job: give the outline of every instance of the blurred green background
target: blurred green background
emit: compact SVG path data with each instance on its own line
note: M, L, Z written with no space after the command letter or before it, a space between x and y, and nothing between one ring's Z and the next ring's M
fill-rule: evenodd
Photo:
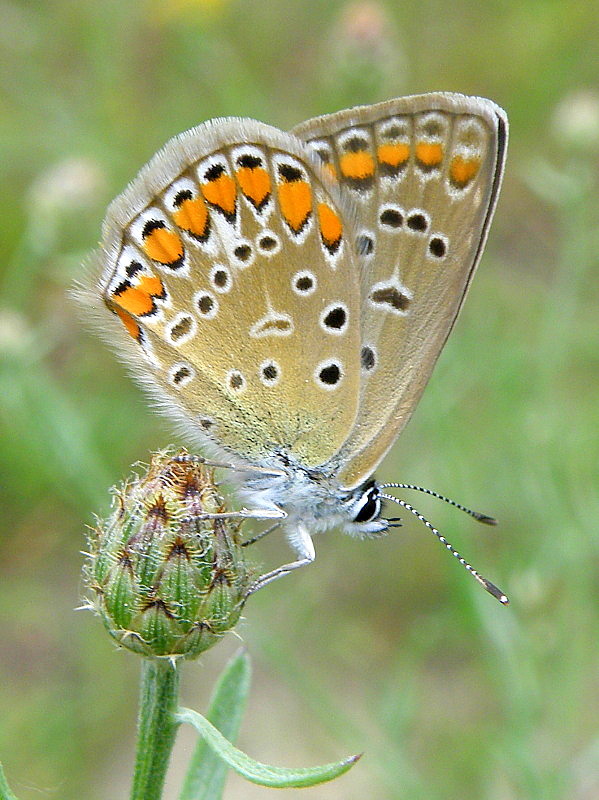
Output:
M506 181L485 255L464 311L413 420L378 476L421 483L498 517L502 526L488 530L431 498L408 496L480 570L510 594L512 606L503 609L466 575L415 519L383 540L362 542L334 533L316 539L317 563L256 595L239 630L254 661L254 684L240 745L260 761L307 766L365 750L361 763L331 785L284 795L329 800L454 800L592 800L599 797L598 457L599 453L599 76L597 3L528 0L367 2L155 0L0 1L1 230L0 373L0 757L19 799L106 800L127 795L133 753L138 665L136 658L116 651L96 619L73 610L79 603L84 524L109 507L108 486L125 476L131 463L175 439L170 425L148 411L145 400L106 347L86 331L65 293L97 239L106 205L167 138L214 115L248 115L286 129L310 116L398 95L444 89L489 96L508 109L512 127ZM212 683L238 641L233 636L185 670L183 700L205 710ZM263 562L275 566L290 555L281 536L258 545ZM227 798L263 798L271 792L230 778ZM185 734L177 747L167 797L175 797L177 773L194 739Z

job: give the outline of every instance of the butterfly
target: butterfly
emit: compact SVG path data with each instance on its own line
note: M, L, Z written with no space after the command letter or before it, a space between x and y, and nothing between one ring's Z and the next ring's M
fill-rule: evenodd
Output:
M108 208L100 249L93 255L85 294L87 304L102 314L102 331L161 409L170 415L200 447L236 471L239 494L248 505L238 514L278 520L297 555L295 560L262 576L255 588L314 560L313 534L338 526L359 537L382 534L399 521L382 517L382 501L393 500L419 517L487 590L505 604L508 597L466 563L444 537L409 504L383 491L389 487L417 488L407 484L377 484L373 473L411 416L459 312L485 244L502 180L507 140L507 119L503 110L487 99L438 92L349 109L306 121L288 133L248 118L215 118L171 139ZM453 503L485 523L495 520Z

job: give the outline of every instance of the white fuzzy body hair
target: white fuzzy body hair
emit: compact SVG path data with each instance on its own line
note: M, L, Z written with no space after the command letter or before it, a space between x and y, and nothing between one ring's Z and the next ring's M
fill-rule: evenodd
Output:
M311 536L335 528L341 528L344 532L361 538L384 533L388 526L387 521L381 518L359 523L353 521L364 494L364 486L349 492L338 485L331 476L319 471L308 470L297 464L284 463L287 459L271 460L264 468L280 470L280 475L269 475L233 470L232 477L237 493L250 509L280 509L288 515L280 521L288 540L293 548L299 552L304 530Z

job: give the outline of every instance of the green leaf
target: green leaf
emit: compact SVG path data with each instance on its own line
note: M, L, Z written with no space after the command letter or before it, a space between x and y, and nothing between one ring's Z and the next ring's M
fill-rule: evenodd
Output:
M251 671L250 660L245 650L240 650L227 664L214 690L207 716L208 720L230 741L236 741L249 691ZM221 800L228 766L210 746L204 738L200 738L190 762L179 800Z
M0 800L17 800L16 796L12 792L10 789L4 773L2 765L0 763Z
M333 779L348 771L361 756L355 755L342 761L309 768L286 768L270 766L256 761L235 747L204 717L191 709L181 708L175 715L177 722L192 724L219 757L240 775L250 781L265 786L276 788L299 788L310 787Z

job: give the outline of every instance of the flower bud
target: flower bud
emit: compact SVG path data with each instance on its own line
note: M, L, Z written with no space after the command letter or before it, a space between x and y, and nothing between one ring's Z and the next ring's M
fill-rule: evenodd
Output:
M115 507L109 519L100 520L89 536L90 560L86 567L87 584L92 593L91 604L103 620L108 631L119 644L144 656L194 658L211 646L237 623L253 576L253 570L246 563L240 541L241 520L209 518L225 511L224 501L215 488L212 472L182 449L176 454L161 452L154 455L145 474L131 478L115 491Z

